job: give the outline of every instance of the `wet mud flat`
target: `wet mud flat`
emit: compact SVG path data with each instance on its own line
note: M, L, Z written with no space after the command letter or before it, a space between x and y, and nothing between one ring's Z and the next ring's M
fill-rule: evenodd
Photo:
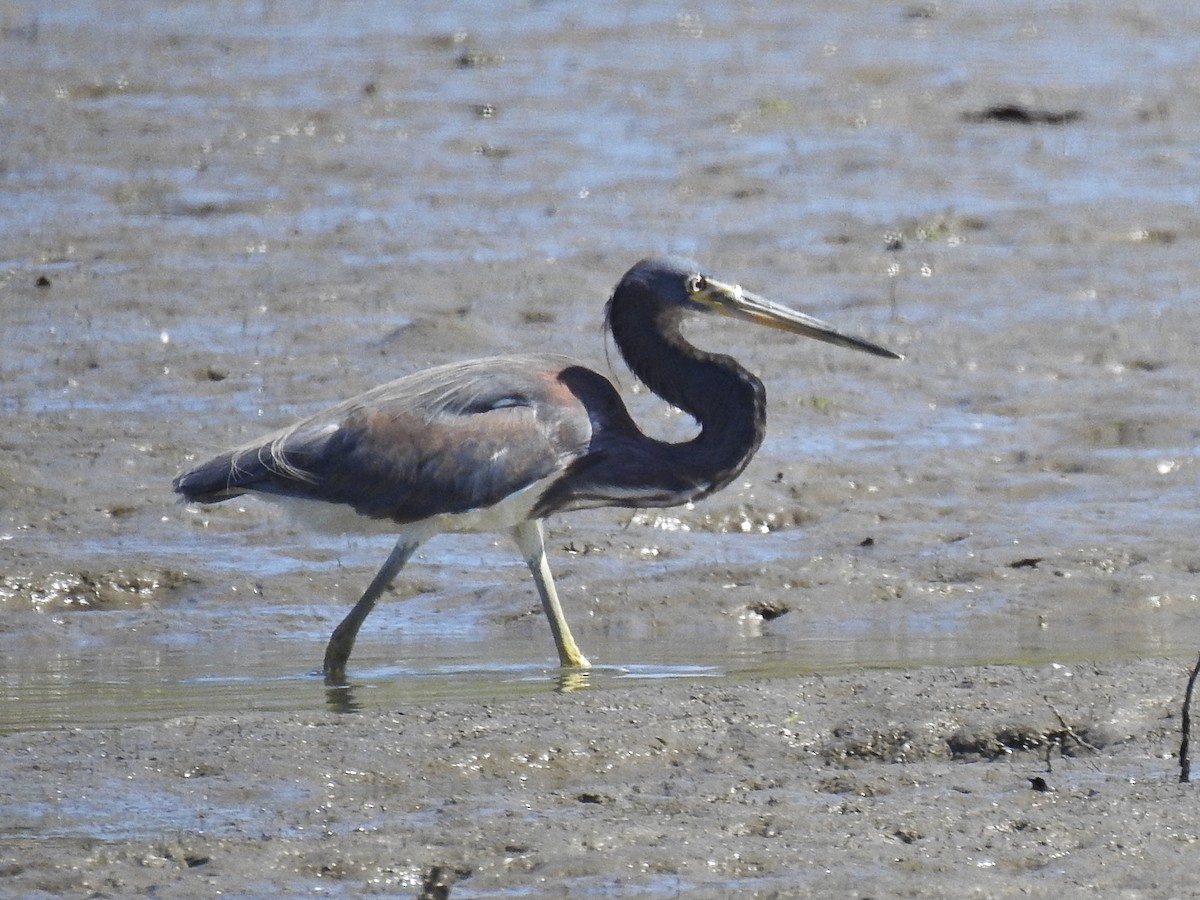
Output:
M1200 642L1196 494L1200 99L1192 6L843 4L836 12L784 3L627 6L169 4L136 18L105 3L0 4L0 771L0 895L418 893L449 881L452 896L685 893L1043 896L1074 888L1165 897L1190 891L1196 832L1174 758L1183 681ZM742 479L700 505L667 511L594 511L549 522L549 549L573 631L599 671L564 694L528 575L513 549L489 536L443 537L425 547L369 620L351 662L352 691L329 693L311 676L328 634L383 560L389 542L317 537L250 501L197 511L175 506L170 479L191 463L405 372L472 356L553 348L616 377L636 419L658 437L687 438L691 424L632 383L602 340L601 307L616 278L641 256L664 250L694 255L719 274L905 353L899 365L709 322L687 332L701 347L732 353L767 382L768 438Z
M622 691L578 691L498 704L451 701L428 707L344 716L328 710L277 715L189 716L155 724L0 736L6 771L5 838L0 854L0 894L7 896L599 896L1050 896L1068 893L1157 897L1188 893L1199 835L1192 786L1177 783L1178 703L1187 667L1155 660L1111 665L930 668L779 679L750 683L641 685Z

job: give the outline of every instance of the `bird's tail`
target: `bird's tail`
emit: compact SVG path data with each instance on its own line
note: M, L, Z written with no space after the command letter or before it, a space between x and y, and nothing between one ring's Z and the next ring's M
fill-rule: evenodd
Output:
M214 503L242 495L250 485L262 477L262 473L251 471L257 461L257 454L248 454L238 451L231 451L216 457L176 477L173 482L173 490L182 496L183 502Z

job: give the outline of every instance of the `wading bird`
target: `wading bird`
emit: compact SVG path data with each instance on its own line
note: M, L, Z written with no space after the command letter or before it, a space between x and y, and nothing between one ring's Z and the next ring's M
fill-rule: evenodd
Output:
M398 533L397 544L360 599L334 631L325 652L323 669L327 682L341 685L358 630L378 599L421 543L441 532L509 531L532 573L563 667L589 667L567 626L545 553L542 520L556 512L599 507L670 507L701 498L723 488L742 472L764 438L766 401L763 383L729 356L699 350L681 336L681 322L688 314L713 312L892 359L900 356L869 341L844 334L823 322L706 275L692 261L674 258L650 258L637 263L621 279L606 306L606 324L629 369L660 398L694 416L701 429L695 438L681 443L662 442L640 432L609 379L560 355L525 355L489 358L440 366L394 380L241 448L220 455L175 478L174 489L189 502L212 503L249 493L284 504L314 525L338 530Z

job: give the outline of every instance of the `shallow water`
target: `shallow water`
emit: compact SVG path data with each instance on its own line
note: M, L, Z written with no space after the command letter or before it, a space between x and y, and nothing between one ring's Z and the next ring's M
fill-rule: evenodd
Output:
M253 503L197 513L173 505L169 479L190 462L405 371L475 355L553 346L608 372L599 321L604 296L627 266L650 250L692 253L726 276L906 353L899 365L709 322L691 330L699 344L727 349L764 377L771 399L770 436L740 483L695 508L641 516L605 511L551 522L552 561L583 648L599 664L590 688L649 678L735 677L852 667L1192 653L1200 637L1195 577L1196 301L1200 26L1187 3L1079 7L851 4L817 13L790 4L579 7L561 4L201 4L181 1L131 15L107 2L0 7L0 190L3 445L0 544L8 584L0 592L0 730L151 719L208 711L303 708L329 701L313 669L329 631L387 553L386 542L328 540L293 530ZM548 637L520 559L502 541L447 537L428 546L368 624L353 662L354 704L388 706L559 689ZM116 587L91 601L37 594L60 573L102 579L117 570L140 572L142 589ZM608 352L633 412L655 434L687 435L687 423L635 387ZM971 121L970 116L1002 103L1081 116L1061 126Z
M745 637L708 643L690 637L685 647L669 648L617 640L590 645L589 652L605 661L586 673L563 673L545 653L543 643L524 640L484 641L440 636L405 637L398 646L382 647L365 642L356 654L351 683L343 688L324 687L318 668L324 634L314 631L291 635L273 644L231 649L209 636L220 626L195 626L198 634L207 636L176 647L112 658L112 643L93 643L66 654L9 659L0 688L0 732L162 721L184 715L274 712L321 707L347 713L367 709L405 709L454 698L491 702L550 692L620 688L624 684L672 679L755 678L852 671L864 667L905 668L930 664L968 666L980 659L1025 664L1107 658L1121 651L1100 652L1075 640L1057 644L1052 638L1027 635L1010 650L999 651L983 644L1011 637L976 630L968 641L956 636L964 627L954 618L911 616L908 621L885 628L869 617L822 623L819 637L804 641ZM1167 654L1188 649L1165 640L1159 649ZM636 661L623 663L621 653L640 652ZM394 627L385 620L376 627Z

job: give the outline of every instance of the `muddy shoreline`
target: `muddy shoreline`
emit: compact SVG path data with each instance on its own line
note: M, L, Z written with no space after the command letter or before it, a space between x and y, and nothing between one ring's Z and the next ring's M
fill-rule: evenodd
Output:
M16 734L0 738L7 771L6 830L0 890L5 896L242 895L431 895L434 882L452 883L451 896L650 894L789 896L1049 896L1066 892L1176 896L1190 884L1197 830L1190 800L1195 786L1177 784L1178 703L1187 667L1168 660L1111 665L931 668L738 683L641 685L618 692L581 690L502 703L456 702L386 712L182 717L156 725Z

